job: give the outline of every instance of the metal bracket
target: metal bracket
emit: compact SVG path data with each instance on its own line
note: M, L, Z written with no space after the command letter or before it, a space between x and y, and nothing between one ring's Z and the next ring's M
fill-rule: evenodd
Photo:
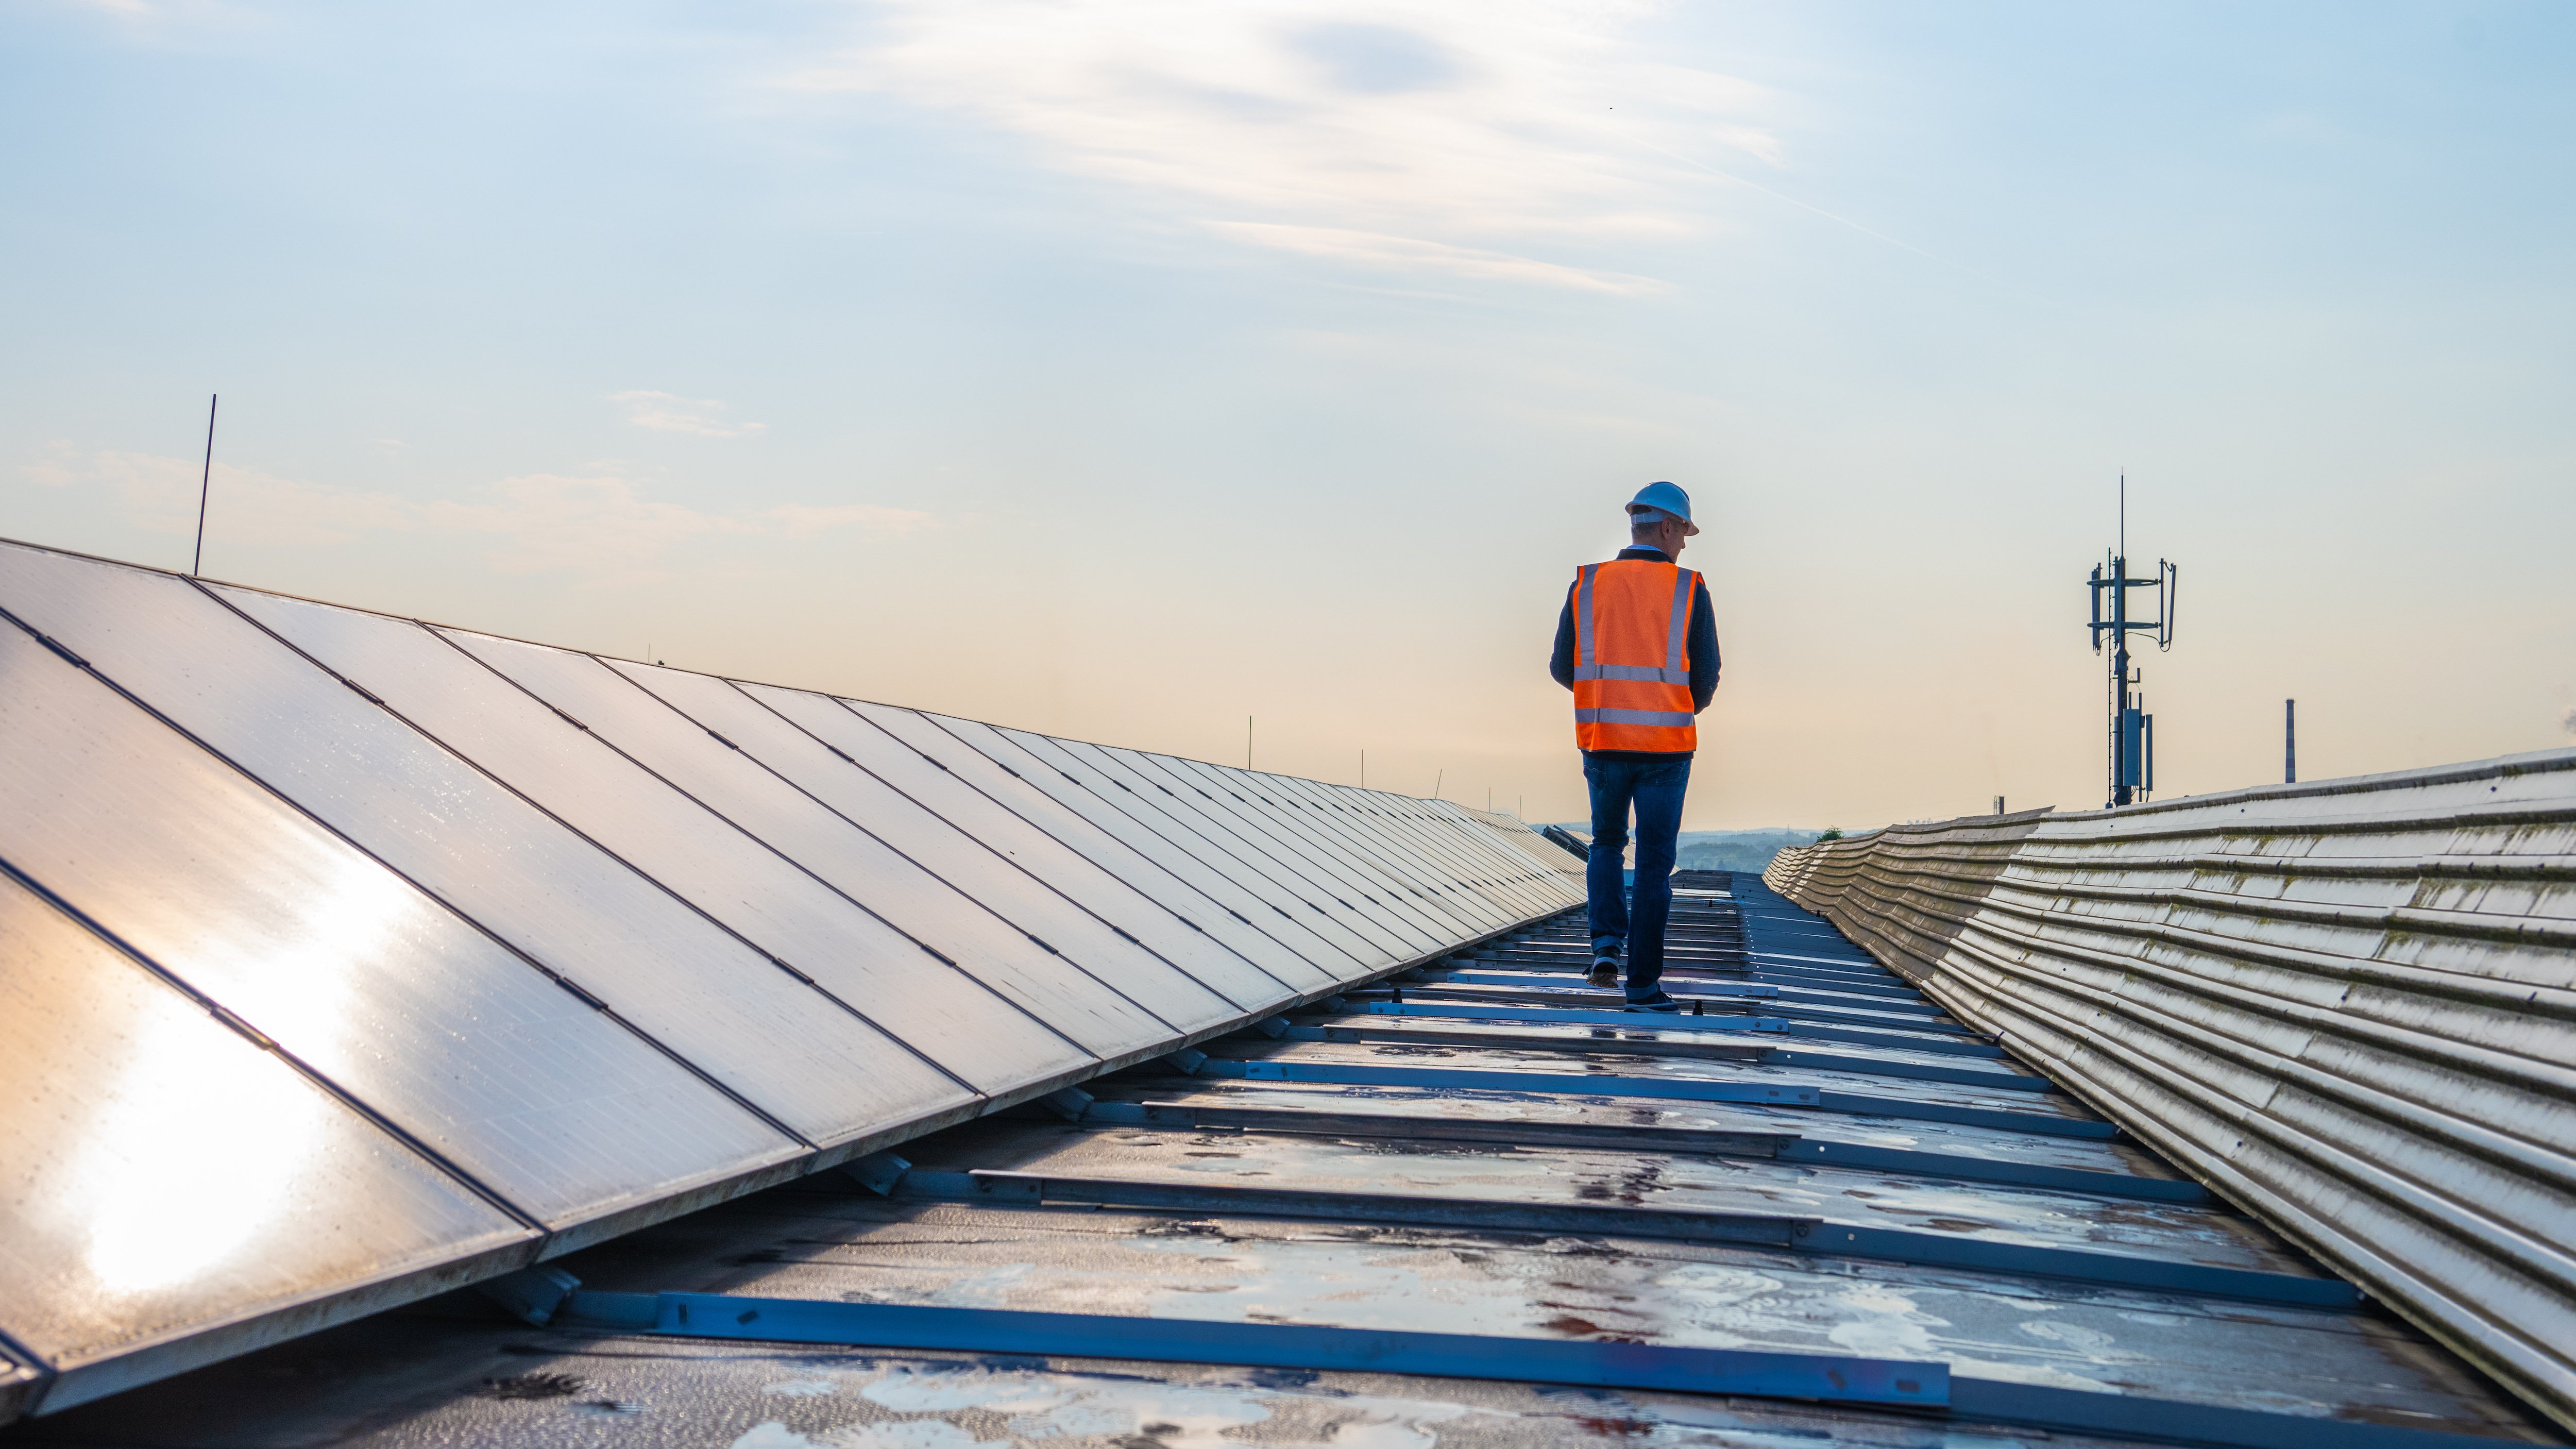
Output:
M564 1302L579 1289L581 1280L560 1268L542 1265L525 1268L475 1285L478 1292L525 1322L540 1327L549 1325Z

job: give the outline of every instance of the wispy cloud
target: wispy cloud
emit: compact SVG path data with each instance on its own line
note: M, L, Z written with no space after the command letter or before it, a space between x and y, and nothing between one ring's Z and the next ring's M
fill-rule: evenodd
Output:
M227 516L255 521L261 542L293 547L325 546L349 542L364 533L413 527L415 507L391 495L305 483L253 469L217 464L211 471L212 490ZM119 512L134 525L154 533L190 534L196 526L201 476L199 460L106 450L84 457L58 446L49 457L21 470L31 481L48 486L99 490L114 496Z
M1567 254L1703 231L1710 192L1668 153L1719 154L1777 165L1779 141L1759 118L1768 98L1744 80L1663 63L1628 33L1656 8L1617 0L1492 0L1474 5L1416 0L1257 0L1211 6L1196 0L891 0L870 7L883 40L800 70L786 83L814 91L865 90L960 114L1027 138L1050 164L1115 183L1171 214L1233 239L1369 267L1441 271L1460 278L1630 292L1644 280L1591 269Z
M717 400L686 398L662 391L633 390L610 394L610 400L624 405L629 423L652 430L713 438L731 438L757 434L765 429L764 423L731 421L726 418L731 405Z
M569 573L595 584L651 581L670 552L695 540L734 536L808 539L843 528L878 537L901 537L936 525L927 512L869 504L784 504L746 513L715 513L639 496L632 482L621 476L534 474L502 479L470 497L426 501L282 478L259 470L220 465L213 468L210 536L218 546L248 542L270 547L325 547L350 543L370 534L409 533L483 540L488 566L502 573ZM109 493L126 519L149 532L186 535L195 528L200 473L195 460L122 452L100 452L81 459L60 450L22 470L31 482L53 487L94 489Z
M1471 279L1504 280L1621 294L1659 290L1662 284L1650 278L1581 269L1508 254L1418 239L1344 229L1247 222L1215 222L1211 228L1260 245L1382 269L1429 269Z
M854 526L874 534L902 537L933 525L935 521L927 512L863 504L824 506L789 504L769 509L760 517L780 527L789 537L806 538L837 528Z

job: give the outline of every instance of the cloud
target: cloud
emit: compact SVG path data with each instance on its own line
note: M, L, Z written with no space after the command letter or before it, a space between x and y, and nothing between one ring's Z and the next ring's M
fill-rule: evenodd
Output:
M837 527L856 525L871 533L900 537L932 525L935 520L927 512L862 504L819 507L789 503L768 510L761 516L780 525L790 537L806 538Z
M488 558L494 570L507 573L567 572L614 575L658 562L673 545L698 536L760 533L760 526L750 520L701 512L681 505L638 498L627 480L614 477L579 477L538 474L501 480L479 501L438 500L419 507L419 526L429 529L483 535L500 541Z
M1262 245L1379 268L1436 270L1471 279L1507 280L1619 294L1660 290L1664 284L1648 278L1585 270L1503 253L1459 247L1431 241L1341 229L1244 222L1216 222L1212 228Z
M628 423L653 430L713 438L729 438L753 435L764 430L765 424L757 422L729 422L723 417L731 405L718 400L690 399L661 391L632 390L609 395L611 400L625 405Z
M2576 736L2576 707L2570 707L2562 713L2559 722L2562 730L2572 736Z
M1743 80L1664 63L1626 33L1658 8L1619 0L1497 0L1473 5L1422 0L1260 0L1214 5L1192 0L887 0L869 7L878 40L798 69L781 83L813 92L865 91L956 114L1026 139L1048 164L1111 183L1173 217L1237 240L1373 269L1398 265L1476 280L1632 292L1641 280L1572 264L1564 252L1686 237L1707 229L1713 188L1682 157L1748 158L1777 165L1780 145L1758 116L1767 94Z
M718 537L807 539L848 528L873 536L900 537L937 525L927 512L869 504L783 504L750 513L714 513L640 496L622 476L533 474L503 479L469 497L416 501L389 494L291 480L251 469L215 466L207 533L218 553L225 546L322 547L346 544L370 534L416 534L486 541L488 566L502 573L569 573L595 583L633 583L667 575L655 572L674 547ZM104 491L131 523L150 532L188 535L197 525L198 465L194 460L110 451L82 459L61 447L21 471L37 485Z
M409 527L409 505L390 495L307 484L253 469L217 464L211 469L210 505L226 523L252 519L261 542L290 546L325 546L349 542L365 532ZM112 493L127 520L149 532L188 535L196 529L203 464L198 460L103 450L81 463L61 452L23 470L32 481L55 487L85 487Z

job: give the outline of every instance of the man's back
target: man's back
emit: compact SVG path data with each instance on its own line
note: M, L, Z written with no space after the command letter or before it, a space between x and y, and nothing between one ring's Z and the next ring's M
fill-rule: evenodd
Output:
M1668 482L1644 489L1628 507L1634 544L1614 559L1578 569L1561 612L1549 671L1574 694L1576 732L1592 806L1593 845L1587 872L1595 986L1618 986L1621 957L1627 958L1625 998L1632 1010L1671 1011L1679 1007L1659 985L1680 816L1697 742L1696 716L1714 697L1720 662L1712 603L1701 575L1680 565L1677 556L1697 527L1690 522L1688 496ZM1622 864L1634 811L1636 866L1633 906Z

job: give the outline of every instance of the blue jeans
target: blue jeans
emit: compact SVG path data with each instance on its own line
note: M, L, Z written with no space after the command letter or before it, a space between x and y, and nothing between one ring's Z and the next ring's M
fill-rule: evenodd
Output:
M1663 760L1608 759L1586 754L1584 768L1592 805L1592 839L1587 867L1590 931L1596 956L1627 954L1626 997L1632 1001L1650 998L1659 991L1679 825L1691 763L1689 755ZM1632 804L1636 823L1636 859L1633 907L1623 880L1623 855L1629 839L1628 824Z

